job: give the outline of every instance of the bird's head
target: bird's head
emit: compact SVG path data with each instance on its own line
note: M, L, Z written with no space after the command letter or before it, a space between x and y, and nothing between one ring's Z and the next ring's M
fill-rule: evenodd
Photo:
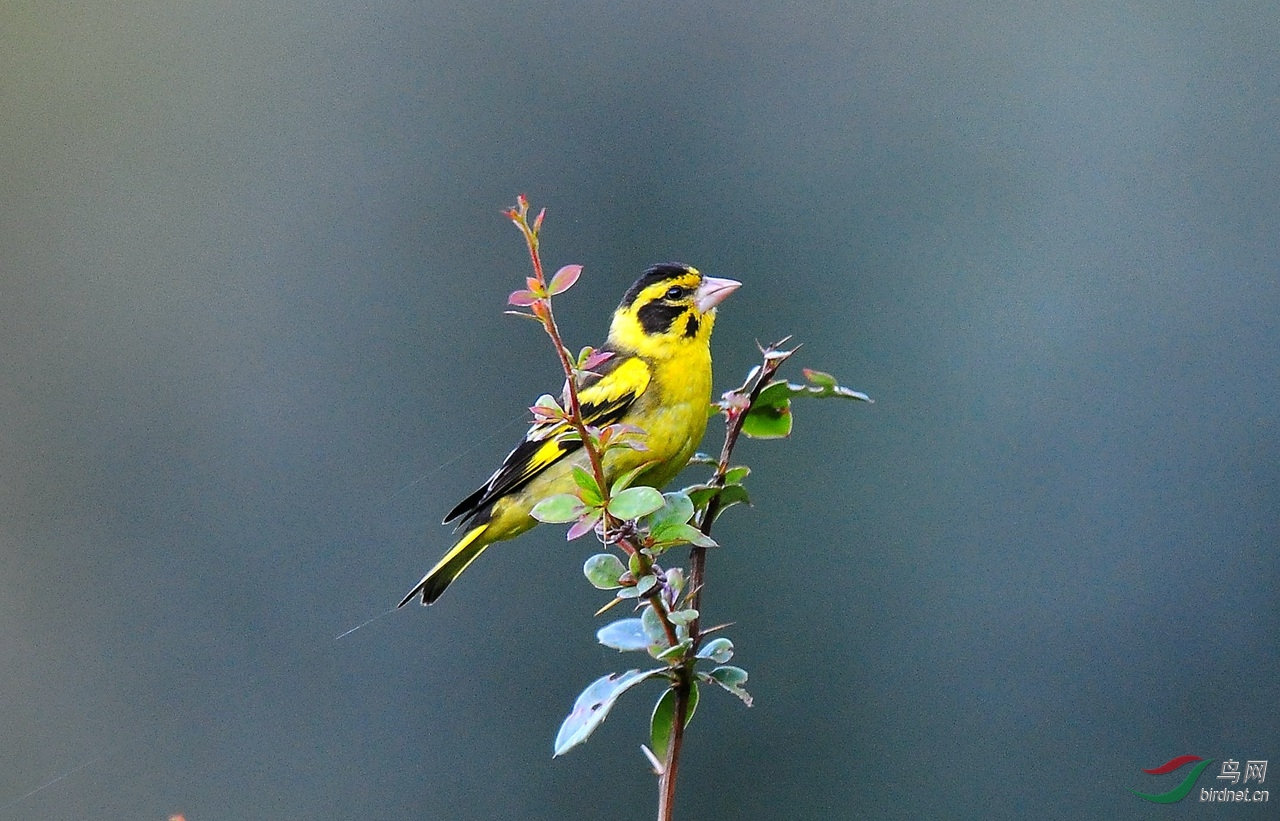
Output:
M739 281L705 276L693 267L674 262L651 267L629 289L614 314L609 335L610 345L650 358L661 359L678 355L693 346L709 350L709 341L716 313L716 306L741 285Z

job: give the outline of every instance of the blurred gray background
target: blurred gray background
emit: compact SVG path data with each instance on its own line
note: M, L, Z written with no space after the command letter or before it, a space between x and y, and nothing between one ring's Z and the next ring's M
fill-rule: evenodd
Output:
M0 819L644 819L654 815L654 788L639 752L656 686L629 696L587 746L552 761L551 738L578 690L631 661L593 643L602 596L578 572L591 547L548 527L487 553L436 607L407 609L335 638L393 606L451 543L438 518L490 472L522 432L525 405L558 382L556 365L537 327L500 314L527 269L522 242L500 213L522 191L547 208L547 264L584 263L584 279L559 307L571 345L599 342L621 292L647 264L675 259L746 283L722 310L714 345L719 390L738 384L762 342L793 332L805 344L795 363L831 371L877 404L804 403L791 441L743 443L757 505L726 516L710 563L707 618L730 621L757 706L707 691L686 748L678 816L692 818L897 819L1264 817L1267 807L1145 804L1127 790L1166 791L1181 778L1141 773L1176 756L1280 759L1280 446L1275 397L1280 378L1280 13L1274 3L764 3L170 3L7 3L0 10L0 761Z

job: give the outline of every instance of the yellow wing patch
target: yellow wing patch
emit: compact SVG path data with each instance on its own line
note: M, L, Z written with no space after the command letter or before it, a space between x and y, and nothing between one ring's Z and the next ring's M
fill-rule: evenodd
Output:
M566 422L539 423L530 428L523 441L510 452L501 466L484 485L458 504L445 518L447 522L459 517L468 518L480 512L497 499L516 491L582 445L577 439L564 440L573 429ZM602 426L620 421L651 381L651 372L645 362L637 358L618 355L604 362L597 370L598 376L589 378L578 391L583 420L589 425Z

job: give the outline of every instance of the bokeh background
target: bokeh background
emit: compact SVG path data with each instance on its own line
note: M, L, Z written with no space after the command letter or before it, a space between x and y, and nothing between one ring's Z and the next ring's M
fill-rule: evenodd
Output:
M763 342L792 332L804 345L796 364L827 369L877 402L802 404L791 441L743 444L757 506L725 517L710 565L707 618L730 621L757 706L707 692L687 745L678 815L685 818L898 819L1265 817L1267 806L1148 805L1128 792L1171 789L1180 777L1141 774L1178 754L1239 760L1280 758L1280 445L1275 401L1280 379L1280 13L1274 3L678 3L16 2L0 15L0 819L640 819L653 816L654 788L638 749L657 686L628 697L587 746L552 761L553 733L582 685L631 661L593 643L601 596L578 573L589 548L548 527L486 554L435 608L398 611L336 638L391 608L450 543L438 517L484 478L523 430L524 405L556 383L556 365L536 326L500 315L527 268L519 235L499 214L522 191L550 209L544 243L549 264L584 263L587 272L559 309L572 345L599 342L620 293L647 264L676 258L746 283L723 309L714 344L720 389L738 384Z

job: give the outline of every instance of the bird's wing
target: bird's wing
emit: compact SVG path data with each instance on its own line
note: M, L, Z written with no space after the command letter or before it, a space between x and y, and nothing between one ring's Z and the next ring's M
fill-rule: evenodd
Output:
M448 522L460 517L468 518L502 496L517 491L552 465L581 447L581 441L565 435L572 432L572 426L565 422L533 424L524 438L508 455L501 466L488 481L451 510L443 521ZM588 377L578 391L583 420L589 425L600 427L619 421L650 385L651 370L643 359L616 354L595 369L596 376Z

